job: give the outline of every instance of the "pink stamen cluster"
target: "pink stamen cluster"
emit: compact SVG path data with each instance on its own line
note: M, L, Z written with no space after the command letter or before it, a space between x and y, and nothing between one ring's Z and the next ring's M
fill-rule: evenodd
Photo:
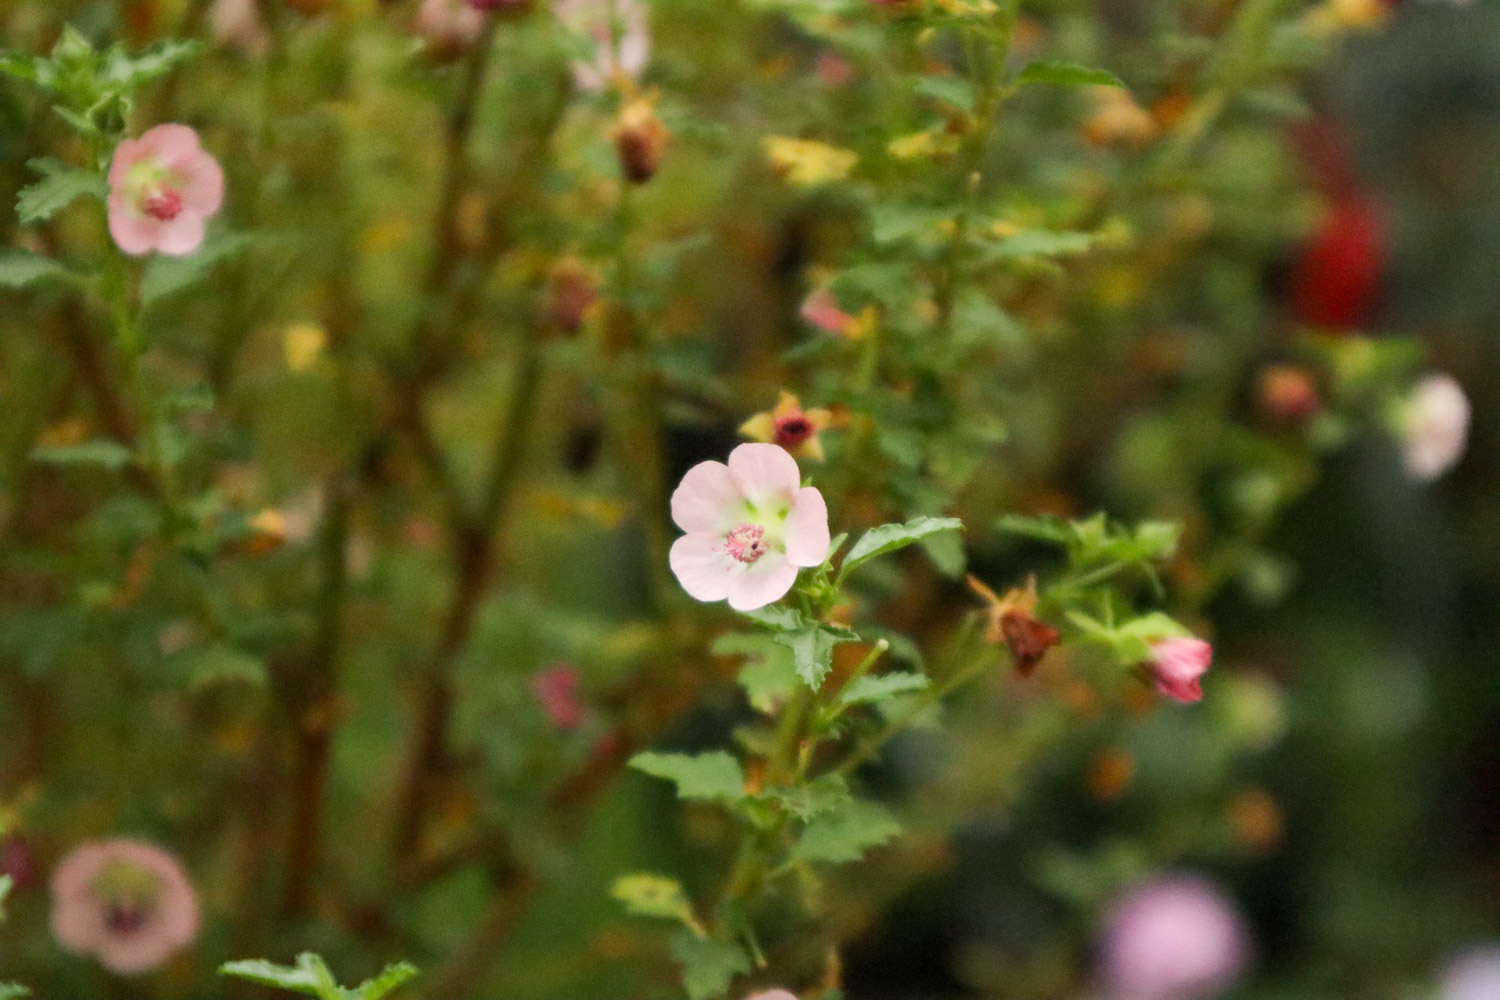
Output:
M764 540L765 528L759 525L742 523L733 528L726 536L724 550L741 563L752 564L768 552L770 548Z

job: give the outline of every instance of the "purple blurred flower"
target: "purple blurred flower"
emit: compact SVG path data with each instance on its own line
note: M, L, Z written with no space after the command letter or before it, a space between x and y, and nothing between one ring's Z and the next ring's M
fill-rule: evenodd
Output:
M1495 1000L1500 997L1500 942L1471 948L1452 957L1446 962L1440 975L1440 1000Z
M1230 900L1211 881L1192 875L1169 875L1140 884L1118 899L1106 918L1100 945L1099 979L1105 995L1113 1000L1197 1000L1219 994L1235 982L1246 964L1251 947L1247 927Z
M51 919L53 934L65 950L95 956L106 967L120 974L136 974L154 969L196 937L199 926L199 910L195 890L176 858L152 844L126 839L111 839L85 843L68 854L55 870L51 882L53 905Z

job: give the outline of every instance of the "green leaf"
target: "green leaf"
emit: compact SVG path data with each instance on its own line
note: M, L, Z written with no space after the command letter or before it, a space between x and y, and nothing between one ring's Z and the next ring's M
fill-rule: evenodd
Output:
M60 446L44 446L36 448L32 454L34 460L50 464L74 466L96 465L111 470L118 470L129 464L133 458L132 451L120 443L109 439L94 439L74 445Z
M1085 252L1095 244L1096 238L1093 234L1039 229L1026 229L1003 238L986 248L987 255L996 259L1041 256L1070 256Z
M712 651L715 656L743 655L748 658L739 673L738 680L753 708L769 714L774 711L796 692L798 681L793 656L788 648L776 642L773 636L756 633L739 632L722 635L713 642Z
M1029 64L1020 71L1012 82L1015 86L1039 83L1068 86L1084 86L1097 85L1123 87L1123 83L1113 74L1107 71L1066 62L1042 61Z
M1025 516L1025 515L1003 515L996 520L996 529L1001 532L1014 534L1062 546L1068 545L1074 537L1074 532L1068 521L1054 515Z
M738 613L773 631L792 631L806 627L807 621L800 611L789 607L773 605Z
M766 792L766 797L779 802L804 822L815 816L847 807L853 799L846 780L838 774L825 774L802 786L791 788L774 788Z
M916 93L936 100L965 112L972 111L975 101L974 88L968 81L956 76L920 76L912 86Z
M170 666L184 681L189 689L195 691L225 683L241 683L260 688L266 687L269 681L269 673L266 665L262 660L243 651L227 645L214 645L185 650L171 657Z
M881 675L860 677L846 686L839 694L838 703L845 707L875 703L897 695L910 693L927 689L931 683L928 677L918 674L902 672L895 672Z
M400 962L389 965L378 975L361 983L353 992L361 1000L382 1000L418 974L418 969L409 963Z
M856 640L857 636L845 629L840 629L822 624L815 624L796 631L779 633L774 640L792 651L796 673L814 690L818 690L831 668L833 649L837 644Z
M635 755L629 763L631 767L650 775L672 781L677 785L679 797L686 800L738 800L745 797L745 779L738 761L724 750L694 755L646 752Z
M219 973L287 991L320 997L336 998L336 994L329 994L328 986L338 989L322 959L310 953L299 954L296 967L284 966L261 959L234 961L220 965Z
M80 277L56 259L22 249L0 252L0 287L23 288L40 282L49 281L77 282Z
M28 224L45 221L79 197L91 196L103 200L108 196L108 188L103 178L95 172L76 167L54 158L41 158L29 161L28 166L41 176L40 180L22 189L17 197L17 211L21 224Z
M841 808L818 815L810 821L794 851L794 856L801 860L813 862L842 863L858 861L867 850L883 844L901 832L901 826L884 807L872 802L852 799Z
M638 873L617 878L611 889L611 896L622 904L629 913L637 916L673 920L691 927L697 926L696 916L680 882L669 877L648 873Z
M13 983L0 983L0 1000L17 1000L19 998L30 996L30 992L26 987Z
M205 50L203 43L191 40L166 39L155 43L133 55L127 54L121 46L115 46L106 53L99 81L112 89L128 91L165 76L176 67Z
M917 517L903 524L885 524L869 530L856 543L843 561L838 577L840 582L851 572L867 561L898 550L929 536L948 531L962 531L962 522L955 518Z
M750 960L744 949L737 944L711 940L683 931L673 936L669 944L670 953L682 968L683 983L690 1000L713 1000L727 992L735 976L747 974L751 967Z
M148 307L163 299L189 288L209 275L218 264L248 249L255 241L250 234L239 233L211 237L195 252L184 257L156 256L147 263L142 279L140 292L142 307Z
M37 79L37 71L36 60L32 57L10 52L0 52L0 74L32 83Z
M0 875L0 920L3 920L5 916L4 905L5 901L13 887L13 880L11 876L7 875ZM0 828L0 833L5 832L2 826Z

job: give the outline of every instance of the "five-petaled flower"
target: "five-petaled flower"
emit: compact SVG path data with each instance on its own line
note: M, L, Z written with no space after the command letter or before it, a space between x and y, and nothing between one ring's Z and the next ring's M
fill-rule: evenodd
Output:
M1211 644L1191 636L1161 639L1151 643L1152 658L1148 668L1157 690L1167 697L1180 702L1188 703L1200 701L1203 695L1200 678L1209 668L1212 658Z
M743 444L732 451L727 464L708 460L690 469L670 499L673 521L687 533L675 542L670 553L670 566L685 590L699 601L727 600L735 610L752 610L773 603L791 590L800 567L815 567L826 559L830 546L827 505L818 489L803 486L795 459L785 449L773 444Z
M754 415L740 427L740 434L757 441L775 444L800 457L823 461L825 456L818 434L835 425L835 414L826 408L803 410L796 395L783 391L777 406L773 410Z
M63 947L76 953L94 955L104 966L120 974L142 973L156 967L195 938L199 927L199 910L195 890L175 857L150 844L128 839L111 839L85 843L62 859L51 880L53 903L51 922L54 935Z
M224 175L217 161L200 147L197 132L181 123L155 126L136 140L123 140L116 149L109 175L108 217L110 233L123 252L137 257L154 251L181 257L194 251L204 242L206 220L220 210L224 193Z

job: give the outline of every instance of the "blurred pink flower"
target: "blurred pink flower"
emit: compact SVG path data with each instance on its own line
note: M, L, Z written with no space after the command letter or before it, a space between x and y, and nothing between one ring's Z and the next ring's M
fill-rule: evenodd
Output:
M1436 479L1456 465L1466 448L1471 412L1469 400L1458 382L1447 374L1431 374L1419 381L1404 403L1399 420L1405 466L1410 477L1424 481Z
M64 857L51 879L53 906L51 920L54 936L64 948L75 953L95 955L104 966L120 974L142 973L156 967L195 938L199 927L199 910L194 888L176 858L152 844L126 839L110 839L85 843Z
M556 664L537 672L531 679L531 690L555 727L561 730L572 730L582 725L587 709L579 697L580 675L575 667L564 664Z
M1250 947L1247 928L1231 901L1211 882L1196 876L1178 875L1158 878L1135 887L1117 901L1106 917L1100 945L1100 979L1105 995L1113 1000L1195 1000L1216 995L1234 983L1246 964Z
M797 1000L797 997L792 993L783 989L773 989L746 997L746 1000Z
M1157 690L1165 696L1184 703L1196 702L1202 699L1201 677L1209 668L1212 657L1212 646L1208 643L1195 637L1175 637L1156 641L1151 644L1152 658L1149 668Z
M815 487L802 487L798 465L789 453L775 444L742 444L730 453L728 464L706 461L690 469L671 498L672 520L687 533L675 542L670 553L670 566L687 593L701 601L725 600L736 610L753 610L778 600L791 589L800 567L819 566L827 556L830 542L826 501Z
M1500 997L1500 944L1492 944L1472 948L1453 957L1445 964L1440 975L1439 1000L1495 1000Z
M215 0L208 16L210 31L216 43L225 48L236 50L251 56L262 56L270 49L271 37L259 9L258 0Z
M799 310L801 318L809 324L828 333L839 335L854 321L853 317L841 308L837 299L829 289L823 288L812 292L804 301Z
M138 139L122 141L116 149L109 175L108 217L110 233L123 252L137 256L156 251L177 257L196 251L204 239L206 219L219 212L224 194L224 175L217 161L200 147L197 133L187 125L165 124L154 127Z
M650 56L650 38L646 6L639 0L573 0L554 0L553 9L560 22L569 29L593 40L597 47L596 57L574 62L574 81L581 90L597 92L605 90L617 76L637 78L645 68ZM611 24L611 6L619 25Z
M423 42L428 53L437 59L447 60L456 58L477 41L483 30L483 14L463 0L423 0L413 24L413 31Z

